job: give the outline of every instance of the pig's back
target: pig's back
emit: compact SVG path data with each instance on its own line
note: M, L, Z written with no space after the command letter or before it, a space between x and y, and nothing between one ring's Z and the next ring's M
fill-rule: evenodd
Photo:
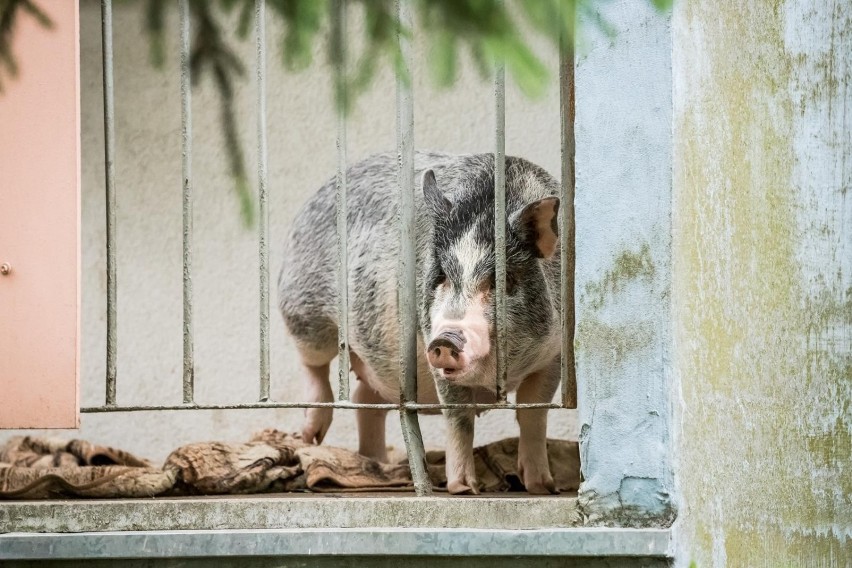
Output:
M398 232L398 164L395 154L381 154L372 156L351 166L347 171L350 338L354 348L366 360L372 367L377 353L395 354L396 334L396 266L399 251ZM338 262L336 223L336 185L333 177L323 185L304 205L296 216L284 249L283 263L279 279L279 306L290 333L300 342L320 351L336 349L337 342ZM424 169L454 160L451 155L418 152L416 159L416 209L423 207L419 189L419 177ZM418 234L430 229L422 223L428 221L418 214Z
M379 377L398 377L398 333L396 271L399 258L398 225L398 162L395 154L379 154L352 165L347 171L350 344L361 360ZM289 331L300 344L328 354L329 360L337 351L337 281L336 186L333 177L309 199L296 216L285 248L283 264L279 279L279 305ZM417 152L415 160L415 205L419 281L423 257L432 231L431 220L424 210L420 180L424 170L433 169L442 190L452 199L458 199L461 193L482 191L482 187L492 183L490 201L493 205L493 154L455 155L430 152ZM509 213L527 203L555 193L555 181L540 168L520 158L507 158L507 209ZM420 362L419 383L432 383L425 360ZM541 178L548 183L520 183L530 176Z

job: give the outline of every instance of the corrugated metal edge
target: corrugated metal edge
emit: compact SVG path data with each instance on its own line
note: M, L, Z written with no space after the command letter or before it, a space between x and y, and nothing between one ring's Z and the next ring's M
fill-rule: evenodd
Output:
M0 559L60 559L273 556L372 556L395 555L428 556L563 556L586 557L614 556L627 557L671 557L671 531L667 529L609 529L593 528L526 530L372 528L368 529L311 529L221 530L178 531L138 531L62 534L36 534L14 533L0 536Z

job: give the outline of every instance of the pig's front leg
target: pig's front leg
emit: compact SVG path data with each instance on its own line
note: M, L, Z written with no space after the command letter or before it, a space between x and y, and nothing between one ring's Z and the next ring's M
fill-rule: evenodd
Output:
M549 467L546 444L548 409L541 409L517 409L517 418L520 428L518 455L518 463L519 473L528 492L532 494L558 493ZM525 378L517 390L517 403L547 403L551 402L559 382L559 360L554 364Z
M475 409L444 409L443 413L448 423L448 432L446 450L446 465L447 487L450 494L479 494L474 462L473 449ZM445 380L438 380L438 390L442 404L473 403L473 393L471 389L454 385Z
M302 362L305 373L305 393L307 402L334 402L334 397L329 380L329 363L317 364L318 360L311 360L302 353ZM302 429L302 439L307 443L314 443L321 444L331 424L333 416L333 408L305 408L305 418Z

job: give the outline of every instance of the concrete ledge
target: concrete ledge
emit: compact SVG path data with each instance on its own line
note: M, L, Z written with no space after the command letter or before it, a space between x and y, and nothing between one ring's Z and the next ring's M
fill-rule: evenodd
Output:
M576 498L571 496L531 497L525 493L501 496L456 497L442 496L418 498L408 493L350 494L306 494L107 500L0 501L0 533L65 533L119 531L164 531L239 529L244 530L271 529L308 529L343 528L350 529L384 527L489 529L558 529L582 525Z
M584 528L535 530L374 528L370 529L307 529L156 531L136 531L63 534L16 533L0 535L0 560L75 559L125 559L134 558L314 556L484 556L541 557L545 556L586 557L615 556L621 557L666 558L671 556L669 529L618 529Z

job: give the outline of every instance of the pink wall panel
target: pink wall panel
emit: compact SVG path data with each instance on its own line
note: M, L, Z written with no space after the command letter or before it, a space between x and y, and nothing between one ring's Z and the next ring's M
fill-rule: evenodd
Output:
M4 81L5 90L0 95L0 264L7 263L13 268L9 274L0 276L0 428L78 427L79 418L80 196L79 27L77 2L73 0L43 0L38 4L49 14L55 25L53 30L43 29L26 12L20 15L13 44L21 71L18 78Z

